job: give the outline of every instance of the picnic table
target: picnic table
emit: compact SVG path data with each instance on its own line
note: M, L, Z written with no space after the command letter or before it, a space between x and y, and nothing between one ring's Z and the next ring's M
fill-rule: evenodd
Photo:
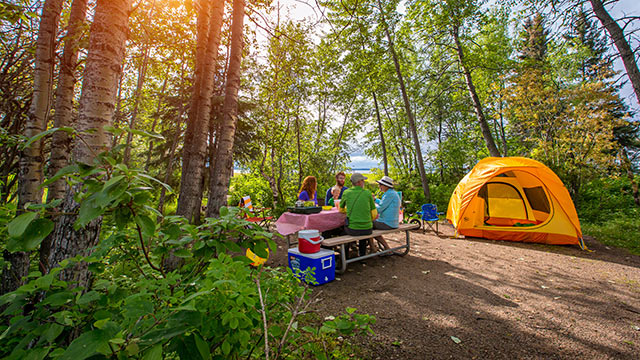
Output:
M275 223L276 229L281 235L291 235L301 230L310 229L318 230L321 232L341 227L345 224L346 215L335 209L325 210L315 214L299 214L297 213L285 212L279 217Z

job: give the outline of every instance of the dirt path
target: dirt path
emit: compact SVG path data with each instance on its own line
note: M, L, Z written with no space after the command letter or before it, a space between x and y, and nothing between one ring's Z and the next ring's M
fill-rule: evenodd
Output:
M360 312L376 315L375 335L362 344L369 359L640 359L640 258L618 249L611 249L587 238L587 245L595 252L588 252L572 247L489 241L480 239L452 239L413 231L411 252L405 257L394 256L373 259L350 265L348 271L333 282L317 288L322 299L319 310L321 316L341 314L346 307L355 307ZM278 253L275 264L286 264L285 246ZM440 225L445 235L452 235L452 227Z

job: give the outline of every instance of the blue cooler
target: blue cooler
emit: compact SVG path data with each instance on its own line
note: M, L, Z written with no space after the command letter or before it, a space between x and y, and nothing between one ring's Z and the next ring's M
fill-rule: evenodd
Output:
M304 274L298 273L296 272L305 270L308 268L314 268L314 274L315 282L311 285L319 285L335 280L335 256L333 250L321 249L315 253L302 253L296 248L292 248L288 250L289 266L297 277L304 281Z

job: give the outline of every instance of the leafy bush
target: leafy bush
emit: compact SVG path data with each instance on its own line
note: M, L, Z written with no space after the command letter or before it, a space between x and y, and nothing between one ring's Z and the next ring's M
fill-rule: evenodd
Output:
M352 308L345 314L318 324L304 314L313 302L308 289L288 270L249 266L250 260L241 254L248 248L264 259L277 249L270 233L242 219L235 209L221 208L220 218L208 219L200 226L188 224L184 218L177 216L163 217L148 204L159 182L138 170L121 165L113 153L99 155L94 165L76 165L63 169L55 178L65 176L72 186L81 188L75 198L81 203L75 226L79 228L103 215L102 240L91 256L68 259L45 275L33 270L24 286L1 297L0 356L10 359L32 359L139 358L149 359L172 358L192 359L261 358L268 352L271 358L330 358L348 343L335 341L336 337L371 332L370 326L375 320L372 316L356 314ZM8 228L11 242L7 242L6 233L0 231L12 251L34 249L46 232L38 232L35 240L25 242L23 235L40 220L45 221L49 230L48 208L53 204L30 207L28 212L13 220ZM85 288L62 274L73 270L79 262L86 263L93 277L92 286ZM170 255L183 259L183 265L170 273L162 265Z
M581 222L596 223L607 221L617 214L622 213L631 214L630 211L634 211L637 207L633 201L631 183L627 177L612 177L614 176L596 179L582 186L576 206Z
M631 215L621 212L612 215L610 218L598 223L581 223L583 233L594 237L599 241L606 245L628 249L632 254L640 255L640 212L636 207L635 211L630 211Z
M250 196L254 206L267 207L271 207L273 203L273 195L268 183L263 177L257 174L240 174L231 178L231 185L229 190L230 200L230 205L236 206L244 196Z

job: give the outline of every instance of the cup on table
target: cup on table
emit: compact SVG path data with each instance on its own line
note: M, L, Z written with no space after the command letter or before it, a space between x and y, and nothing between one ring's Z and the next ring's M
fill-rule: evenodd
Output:
M340 199L334 199L334 204L336 209L339 209Z

